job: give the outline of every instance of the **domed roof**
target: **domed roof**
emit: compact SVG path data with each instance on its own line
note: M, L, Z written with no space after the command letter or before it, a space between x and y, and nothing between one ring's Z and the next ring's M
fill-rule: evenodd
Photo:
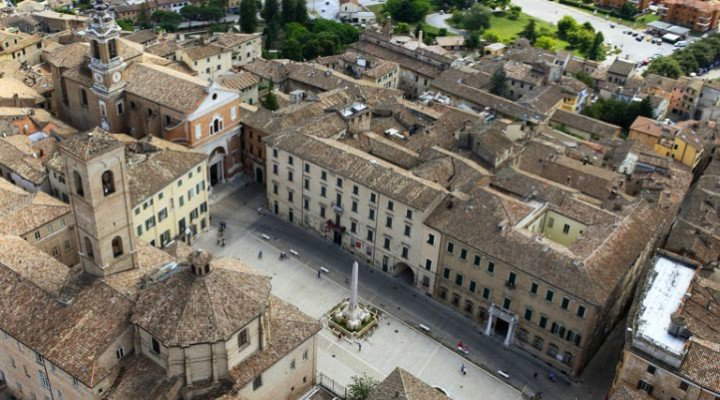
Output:
M253 273L252 269L235 260L227 259L219 259L210 261L211 270L208 274L200 276L192 273L189 267L182 267L168 278L151 286L140 293L132 316L131 321L147 331L166 346L183 346L199 343L215 342L228 340L231 335L260 315L269 304L271 286L269 277Z

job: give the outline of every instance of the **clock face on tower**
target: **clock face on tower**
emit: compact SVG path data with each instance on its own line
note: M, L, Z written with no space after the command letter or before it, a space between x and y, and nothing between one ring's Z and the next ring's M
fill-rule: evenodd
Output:
M94 73L93 77L95 81L101 83L103 79L103 76L99 73Z
M115 72L112 77L113 81L114 82L116 83L120 81L121 77L121 76L120 72Z

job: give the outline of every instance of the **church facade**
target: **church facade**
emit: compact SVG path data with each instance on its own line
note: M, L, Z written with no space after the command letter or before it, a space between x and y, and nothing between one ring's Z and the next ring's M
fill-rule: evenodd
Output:
M120 38L120 28L115 22L112 9L103 1L95 4L93 16L85 35L88 43L74 43L50 53L47 58L51 67L54 84L53 108L62 119L83 131L99 126L110 132L127 133L136 138L153 135L209 155L208 180L211 186L222 182L240 170L240 98L237 93L201 78L189 75L173 68L173 62L144 52L143 46Z

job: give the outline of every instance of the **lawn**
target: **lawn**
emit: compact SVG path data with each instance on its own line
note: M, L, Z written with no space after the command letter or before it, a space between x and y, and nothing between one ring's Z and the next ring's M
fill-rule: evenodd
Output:
M490 23L491 25L489 29L484 31L493 33L499 37L502 42L508 42L514 39L524 28L532 17L521 12L520 18L513 20L505 16L499 16L496 14L491 17ZM555 26L545 21L536 19L536 27L538 31L545 30L555 31Z

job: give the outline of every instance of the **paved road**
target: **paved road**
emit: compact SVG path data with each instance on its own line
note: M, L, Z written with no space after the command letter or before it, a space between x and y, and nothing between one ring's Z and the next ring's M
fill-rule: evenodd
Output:
M462 34L463 31L458 29L454 28L447 24L447 20L453 15L447 14L434 13L426 16L425 21L429 25L442 29L442 28L446 29L449 33L458 34Z
M491 372L502 370L511 375L507 381L520 390L525 386L544 393L544 399L571 400L592 400L604 398L612 378L622 342L622 329L617 329L590 364L581 378L581 383L554 383L544 378L552 370L543 363L527 354L513 348L506 348L501 345L502 339L482 335L479 327L463 316L429 298L403 282L363 265L360 274L361 296L367 301L387 311L410 326L416 326L421 323L431 327L431 338L451 349L459 339L470 349L468 360ZM257 246L265 245L262 240L257 239L262 232L272 236L271 247L265 251L264 259L273 260L277 251L272 248L293 249L299 251L301 261L293 265L306 265L316 270L322 265L331 271L324 279L333 281L345 287L351 268L352 256L335 245L312 233L268 215L260 216L255 209L264 202L264 193L255 185L240 190L212 205L213 222L226 221L229 227L227 252L239 245L237 237L252 237L252 244L234 255L251 263L257 260ZM197 243L210 247L213 243L213 232L207 235ZM285 279L294 281L292 276L278 274L273 277L274 285ZM324 306L315 309L311 307L306 310L312 315L324 312ZM312 296L322 296L320 291L312 292ZM533 379L534 372L539 372L539 378Z
M617 24L615 28L610 27L611 23L600 17L586 13L571 7L547 0L512 0L513 3L521 7L523 12L539 19L547 21L554 24L566 15L572 16L576 20L581 23L589 22L598 30L602 31L605 38L606 43L620 46L622 51L621 57L637 62L656 54L666 55L672 53L675 48L671 45L664 42L661 46L655 45L645 41L641 42L636 41L634 37L621 33L632 28Z

